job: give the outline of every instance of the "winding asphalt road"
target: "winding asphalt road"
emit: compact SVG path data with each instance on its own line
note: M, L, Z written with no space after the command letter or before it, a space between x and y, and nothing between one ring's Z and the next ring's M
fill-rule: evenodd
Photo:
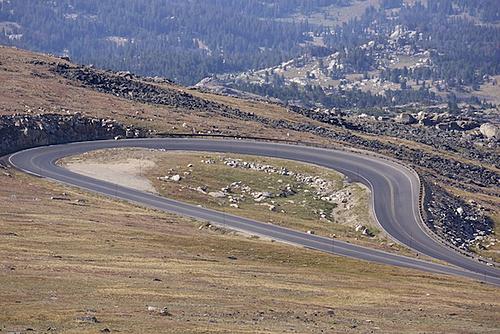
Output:
M400 266L436 273L464 276L500 286L500 270L462 255L432 238L425 230L419 213L418 200L420 186L418 177L411 171L396 162L362 154L337 150L263 142L237 140L171 139L140 139L113 141L94 141L42 147L21 151L10 156L9 161L13 166L28 173L149 207L212 222L225 227L321 251L384 264ZM449 266L393 254L340 241L301 232L232 215L177 201L77 174L56 165L56 161L64 157L99 149L134 147L154 149L235 153L281 158L311 163L336 170L348 176L351 180L361 182L369 187L372 192L373 208L378 222L390 236L418 252L449 263Z

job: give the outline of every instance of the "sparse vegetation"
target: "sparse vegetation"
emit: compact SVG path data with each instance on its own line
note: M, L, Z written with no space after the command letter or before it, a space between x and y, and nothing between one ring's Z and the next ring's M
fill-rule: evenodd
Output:
M463 333L492 333L498 325L499 293L497 288L463 279L441 276L336 257L294 247L236 235L222 231L200 230L195 222L79 191L9 170L11 177L0 174L0 324L1 331L50 331L70 333L94 333L107 329L111 331L151 333L164 332L280 332L293 330L299 332L345 332L374 331L388 333L433 331ZM50 200L52 196L63 197L67 200Z
M386 333L415 332L492 333L498 328L499 293L497 288L461 279L350 260L235 234L221 229L200 228L200 223L83 192L2 168L0 174L0 329L4 331L49 330L78 333L105 331L138 332L286 332L381 332ZM330 138L319 133L273 127L250 120L226 117L200 109L193 110L139 102L92 90L56 75L49 70L54 63L66 63L59 58L0 47L1 114L74 113L110 118L157 132L194 132L251 135L307 141L329 146L338 145L352 138L385 147L378 152L389 154L387 147L446 159L442 169L462 163L474 165L474 159L466 159L458 153L395 136L373 135L352 131L304 117L279 105L239 99L191 90L164 82L155 85L185 92L234 107L276 121L284 121L326 131L338 131L339 137ZM499 201L496 188L459 188L456 183L469 180L438 174L431 166L419 168L428 178L466 200L474 199L494 216ZM482 165L490 173L498 173L497 167Z
M278 159L229 154L188 152L164 152L133 149L112 149L102 151L90 152L80 156L66 158L61 163L78 172L136 188L139 187L137 180L141 175L144 183L150 183L158 193L167 197L237 215L292 228L305 232L310 230L318 234L393 251L398 251L408 254L412 253L387 239L386 233L381 233L371 214L369 191L360 184L348 184L341 174L317 166ZM231 164L238 160L242 163L252 164L254 168L236 168ZM282 175L278 171L290 171L293 175ZM267 172L257 167L268 166ZM329 196L334 196L332 200L325 200ZM128 174L122 172L127 167ZM140 189L148 189L141 184ZM272 174L269 169L277 170ZM319 182L324 182L320 189Z

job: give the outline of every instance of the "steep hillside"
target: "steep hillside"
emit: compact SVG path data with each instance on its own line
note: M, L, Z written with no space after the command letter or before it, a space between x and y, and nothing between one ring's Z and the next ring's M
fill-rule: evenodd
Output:
M499 288L463 279L357 261L238 234L187 219L143 208L29 176L0 164L0 332L99 333L127 332L142 333L174 332L250 333L326 333L333 332L418 333L422 332L491 333L498 329ZM442 206L436 214L448 213L446 220L454 222L453 209L460 204L474 220L463 223L466 232L488 222L476 205L463 202L472 196L487 207L497 204L491 177L498 174L494 166L486 164L478 170L477 162L464 158L461 151L449 153L429 145L383 136L372 136L361 125L340 117L329 119L324 115L301 109L287 109L282 106L204 93L174 85L165 80L149 78L79 66L60 58L0 47L0 144L17 138L21 144L32 145L124 135L135 129L141 135L157 136L168 133L192 133L261 136L278 139L299 140L330 146L348 145L395 155L415 164L427 179L443 186L453 178L464 184L446 188L460 193L461 199L444 192L435 192ZM447 176L435 171L440 168L454 174ZM470 183L471 179L485 183L481 186Z
M172 84L166 79L141 77L125 72L111 72L73 64L64 59L7 48L0 48L0 80L5 84L0 93L0 111L1 115L22 114L30 115L50 113L78 113L82 116L114 120L126 127L141 129L143 134L149 136L181 133L262 137L294 141L303 141L330 146L342 145L372 151L399 159L414 166L423 177L433 194L429 201L430 226L445 239L466 250L480 251L482 246L494 250L494 223L492 218L499 203L498 171L499 159L496 138L485 138L477 129L472 132L445 132L423 128L417 124L388 121L370 121L298 108L289 108L276 104L239 99L202 92ZM460 206L469 214L463 218L456 210ZM479 233L491 236L486 238L477 238ZM497 256L495 252L488 251L488 256ZM475 139L471 141L468 137L473 135ZM18 130L24 130L21 123Z

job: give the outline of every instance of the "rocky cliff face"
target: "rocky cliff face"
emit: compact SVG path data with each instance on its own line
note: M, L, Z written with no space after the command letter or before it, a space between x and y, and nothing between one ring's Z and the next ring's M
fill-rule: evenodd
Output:
M70 115L48 114L38 115L22 115L0 116L0 156L23 149L44 145L57 144L79 141L107 139L111 139L117 137L130 138L142 136L142 132L138 129L130 128L111 120L84 117L78 114Z

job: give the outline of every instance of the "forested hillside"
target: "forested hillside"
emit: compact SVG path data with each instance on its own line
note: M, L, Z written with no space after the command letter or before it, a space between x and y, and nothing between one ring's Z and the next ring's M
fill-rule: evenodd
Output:
M34 50L68 55L81 63L92 63L102 67L117 69L127 69L141 74L165 76L186 84L191 84L211 74L265 67L299 55L302 51L300 45L309 38L304 33L313 29L306 23L285 23L274 19L286 16L296 11L307 13L326 5L349 3L347 0L213 0L209 1L201 0L188 1L180 0L66 0L60 1L25 0L21 1L0 1L0 43Z
M191 85L204 78L218 75L217 80L232 88L278 98L285 102L296 101L309 106L372 108L418 103L426 105L447 102L455 110L457 101L489 106L484 99L494 96L500 69L500 2L496 0L265 0L88 0L84 1L72 0L53 1L43 0L2 0L0 4L0 44L68 56L78 62L116 70L127 70L147 76L164 76L183 84ZM328 18L361 6L365 9L358 14L330 25ZM490 85L488 93L475 94L485 85Z
M483 99L484 94L477 93L483 85L496 86L500 72L500 2L493 0L429 0L424 2L395 0L383 0L378 7L368 7L362 16L335 27L323 27L312 36L328 51L320 54L310 54L256 73L248 72L222 81L234 88L278 98L284 101L300 101L304 104L320 104L326 107L378 107L400 105L417 102L426 104L448 102L451 109L457 109L456 103L460 101L490 107Z

